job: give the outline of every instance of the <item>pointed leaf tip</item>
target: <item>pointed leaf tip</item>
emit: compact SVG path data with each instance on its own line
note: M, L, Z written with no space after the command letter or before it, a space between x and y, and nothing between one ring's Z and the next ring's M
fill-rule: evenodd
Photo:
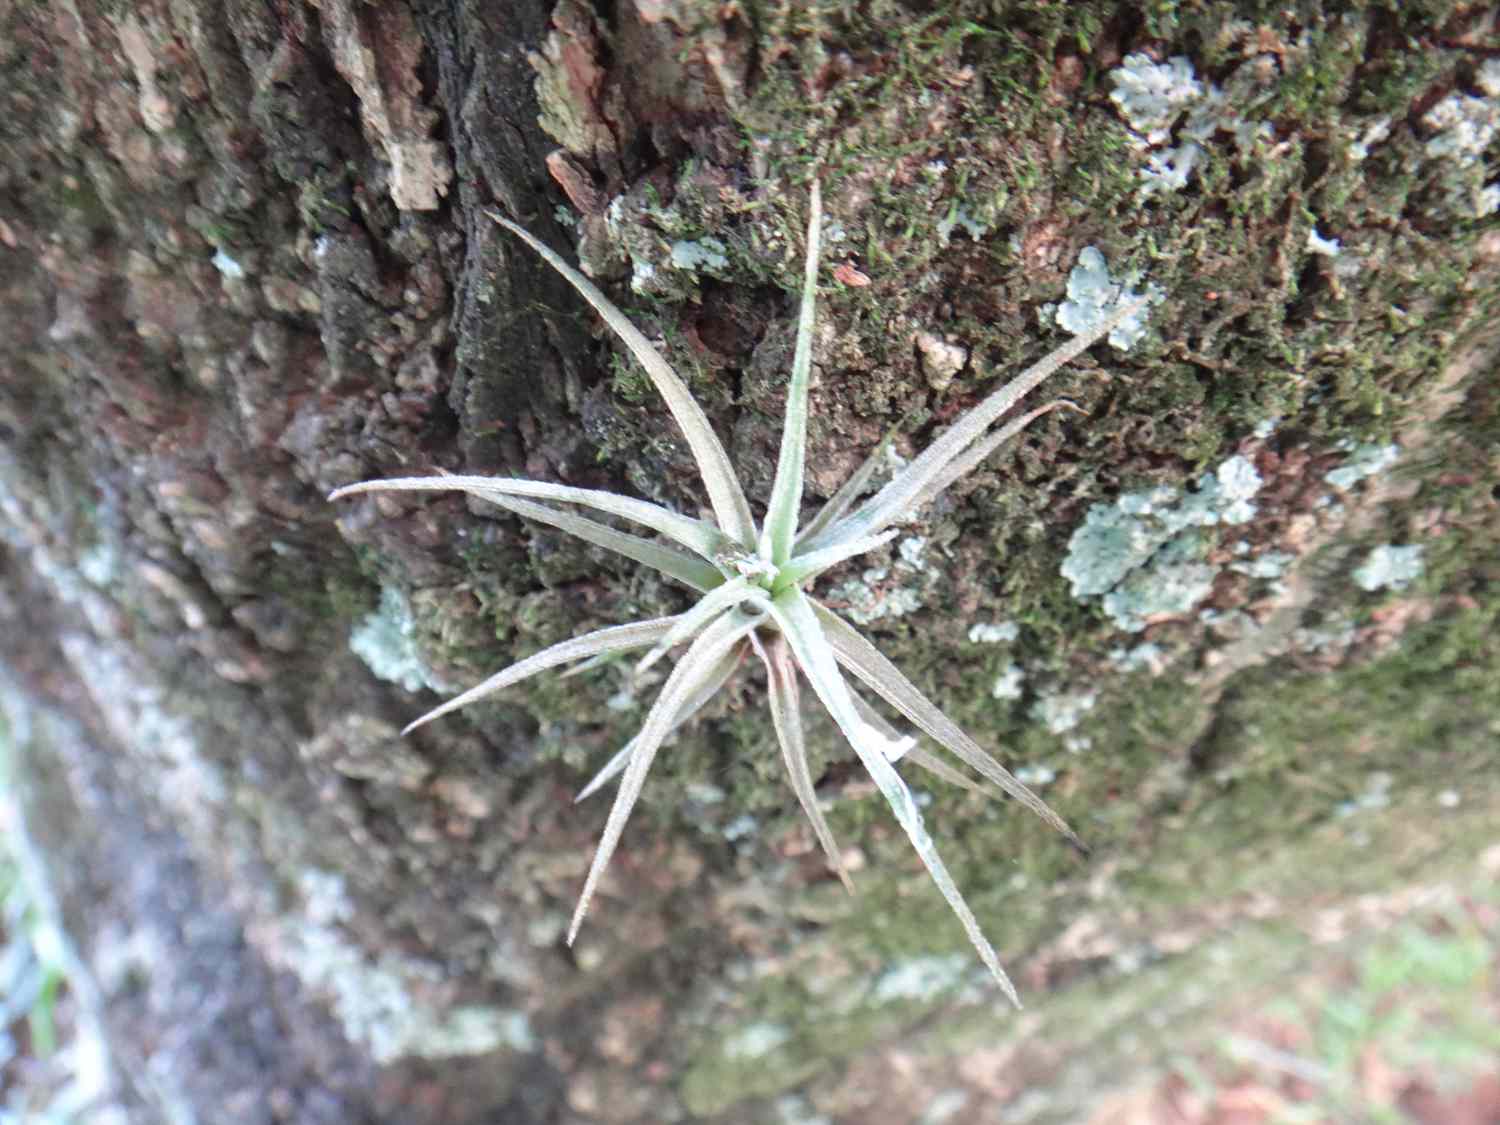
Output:
M602 875L619 842L627 819L641 791L652 761L671 729L676 717L700 687L712 679L719 664L758 623L758 619L726 613L715 619L696 638L668 678L634 740L634 746L575 908L568 932L569 946L580 928Z
M779 566L789 559L795 541L804 481L806 438L821 224L821 196L818 182L814 180L812 186L806 240L806 248L800 307L777 466L761 535L761 554Z
M679 376L651 342L596 285L528 231L490 210L485 215L518 237L570 284L596 311L649 376L685 436L707 492L720 529L743 548L755 543L755 523L740 483L725 450L702 409Z

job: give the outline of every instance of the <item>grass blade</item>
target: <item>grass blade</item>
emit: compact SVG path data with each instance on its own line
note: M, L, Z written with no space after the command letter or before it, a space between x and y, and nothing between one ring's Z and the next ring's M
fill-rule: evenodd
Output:
M1068 825L1039 797L1018 780L919 691L877 648L855 629L821 604L814 603L816 614L838 659L858 678L923 731L981 775L1037 815L1066 838L1081 852L1087 853L1087 848Z
M773 599L770 609L809 682L847 738L894 813L936 885L960 921L973 946L1007 997L1019 1008L1021 1003L995 952L942 861L910 791L886 757L884 739L878 729L862 722L810 600L794 587Z
M696 590L706 591L723 583L723 577L715 567L680 551L607 526L570 512L559 511L525 500L496 493L487 493L482 498L516 514L553 527L639 562Z
M926 750L919 745L914 744L905 749L901 759L917 766L954 785L987 797L994 797L991 793L973 780ZM862 720L877 729L889 744L899 744L905 740L915 743L915 739L907 739L868 703L855 692L851 691L851 697Z
M724 686L740 663L742 652L731 651L720 663L719 667L704 682L675 718L668 737L696 714ZM604 786L624 769L636 744L634 736L575 797L575 803L581 802Z
M368 481L342 487L330 494L330 501L356 494L377 491L433 491L460 490L487 499L490 492L584 506L642 524L711 561L729 545L723 534L709 523L679 514L659 505L609 492L520 479L456 475L442 475L433 477L391 478Z
M592 776L573 799L573 804L587 799L615 779L622 770L636 749L636 736L631 735L630 740L616 750L602 769Z
M766 668L773 723L793 790L811 826L830 867L851 895L854 891L853 883L845 867L834 837L818 803L807 755L800 713L800 699L796 668L782 638L773 639L769 653L752 633L752 645Z
M790 557L802 499L813 330L814 326L821 219L820 183L813 180L806 240L807 245L801 304L777 467L765 521L760 548L762 556L779 565Z
M744 636L755 628L761 618L729 613L716 619L698 637L673 670L639 732L602 836L592 861L567 934L567 944L574 942L600 878L618 844L626 822L643 787L646 775L657 751L671 728L672 721L695 692L715 671L719 663Z
M1075 404L1063 398L1029 411L1007 423L998 430L987 435L957 458L915 498L910 510L914 513L922 509L950 486L976 469L998 448L1020 433L1035 419L1061 408L1070 409L1079 413L1085 413Z
M851 689L850 696L857 712L864 723L875 728L888 743L898 743L902 741L901 733L866 701Z
M650 645L666 635L679 619L678 615L601 629L561 642L513 664L415 720L402 731L403 735L441 716L513 685L549 668L605 653Z
M936 440L860 509L825 531L808 548L818 548L839 540L875 534L908 513L914 502L956 457L988 430L991 424L1016 404L1027 393L1144 306L1150 297L1124 302L1092 328L1061 345L1031 367L997 390L949 427Z
M992 799L995 795L935 755L920 746L915 746L908 751L904 760L908 761L940 779L956 786Z
M777 589L794 584L804 584L828 569L848 559L878 548L888 542L899 533L895 528L875 536L840 542L824 548L795 556L781 568L776 583Z
M601 789L624 769L638 742L638 737L632 736L619 751L614 754L609 761L577 794L574 799L575 804L580 803Z
M569 679L586 673L611 662L613 654L605 653L585 660L560 674L558 679Z
M749 505L725 450L704 413L678 375L639 329L588 279L522 227L494 212L485 212L495 222L517 236L553 267L601 316L645 370L686 437L721 529L746 549L754 548L755 528Z
M884 462L894 439L894 429L885 435L852 475L843 483L828 501L798 534L798 544L811 541L827 527L842 518L864 492L872 478Z
M764 594L758 586L753 586L747 578L741 577L728 581L706 594L688 611L682 615L671 631L637 663L636 673L644 672L670 649L690 639L705 627L712 619L736 605Z

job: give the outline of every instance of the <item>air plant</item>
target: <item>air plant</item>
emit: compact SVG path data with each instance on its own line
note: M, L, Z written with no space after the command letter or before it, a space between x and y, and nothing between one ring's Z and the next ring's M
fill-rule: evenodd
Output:
M1143 300L1129 301L984 399L862 503L885 451L882 443L812 519L800 525L821 217L820 190L812 185L800 312L776 473L763 520L757 525L738 476L701 407L656 348L595 285L527 231L496 213L488 216L538 253L588 301L644 368L685 435L712 506L713 521L686 516L652 503L604 491L519 479L451 475L374 480L338 488L330 499L387 490L458 490L633 559L702 595L686 613L605 628L554 645L512 665L415 720L407 731L552 668L643 648L640 670L686 645L637 733L579 794L579 801L623 775L566 936L572 944L658 751L671 733L698 712L751 653L766 668L771 715L791 786L832 869L851 892L852 884L814 791L799 708L800 683L805 678L867 770L988 969L1013 1003L1020 1002L989 941L947 870L896 763L903 760L968 789L986 791L978 782L894 728L849 686L846 671L979 776L1035 813L1081 850L1083 845L1063 820L934 705L860 632L808 592L823 571L889 542L897 524L930 502L1043 413L1071 403L1051 402L991 429L1027 393L1141 307ZM639 524L668 542L623 531L577 513L579 507Z

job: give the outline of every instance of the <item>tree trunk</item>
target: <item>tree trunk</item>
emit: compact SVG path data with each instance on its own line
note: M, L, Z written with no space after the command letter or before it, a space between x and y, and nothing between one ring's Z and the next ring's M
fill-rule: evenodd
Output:
M115 1101L142 1121L629 1122L1068 1120L1250 1011L1324 938L1327 920L1397 913L1411 888L1468 888L1500 807L1492 746L1500 710L1496 154L1500 85L1493 13L1458 3L1361 9L962 2L781 5L694 0L415 0L36 2L0 3L5 120L0 123L0 575L0 695L26 816L84 968L69 1002L109 1043ZM794 319L808 184L818 174L828 201L810 448L811 490L826 497L891 426L907 456L992 384L1053 346L1104 270L1161 292L1141 340L1093 352L1050 384L1083 412L1050 414L875 558L836 572L822 588L973 735L1029 778L1095 848L1081 861L1025 813L934 783L926 820L1031 1007L1009 1012L829 723L807 712L833 827L859 869L850 899L820 862L770 742L762 679L746 673L662 754L576 947L562 933L608 808L570 799L645 713L618 665L547 681L399 737L439 696L577 631L685 609L685 593L575 540L461 498L324 500L330 488L371 477L457 471L612 488L695 513L702 503L686 447L656 395L563 282L484 213L502 212L579 261L666 351L716 424L757 505L770 489Z

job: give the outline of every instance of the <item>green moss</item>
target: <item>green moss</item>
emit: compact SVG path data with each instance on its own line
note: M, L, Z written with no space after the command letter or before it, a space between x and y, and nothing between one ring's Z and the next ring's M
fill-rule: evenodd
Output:
M1467 835L1460 815L1416 848L1395 843L1421 822L1411 808L1432 806L1438 790L1453 787L1475 811L1500 798L1493 776L1491 717L1500 711L1500 636L1494 606L1434 622L1410 636L1402 650L1341 672L1290 677L1280 668L1247 678L1203 738L1205 716L1185 712L1177 685L1138 678L1084 727L1099 739L1048 795L1097 848L1092 896L1131 910L1131 932L1150 933L1181 911L1190 919L1214 902L1233 903L1245 897L1317 901L1332 888L1343 894L1390 888L1394 871L1444 860ZM760 1023L792 1029L765 1066L728 1058L719 1039L704 1047L686 1073L683 1089L697 1112L721 1111L740 1100L788 1089L867 1045L921 1026L923 1050L961 1050L1011 1033L990 1004L953 1007L951 986L923 1000L883 1000L873 981L913 959L963 953L967 943L939 896L928 888L873 799L839 803L832 820L841 840L862 840L872 863L855 900L829 893L801 909L826 924L812 941L820 951L839 950L833 981L824 959L812 977L793 971L757 983L739 997L740 1027ZM1080 898L1047 892L1080 876L1078 861L1013 808L990 811L944 787L932 787L936 798L925 815L938 826L946 859L1002 953L1014 958L1088 909ZM1217 966L1231 965L1242 986L1283 973L1288 952L1305 939L1297 928L1261 922L1139 973L1124 968L1105 986L1118 1010L1201 1008ZM1100 987L1086 980L1040 1000L1043 1021L1069 1042L1114 1034L1102 1016ZM1392 808L1343 816L1339 806L1377 769L1391 773ZM1010 721L1018 758L1046 750L1047 739Z

